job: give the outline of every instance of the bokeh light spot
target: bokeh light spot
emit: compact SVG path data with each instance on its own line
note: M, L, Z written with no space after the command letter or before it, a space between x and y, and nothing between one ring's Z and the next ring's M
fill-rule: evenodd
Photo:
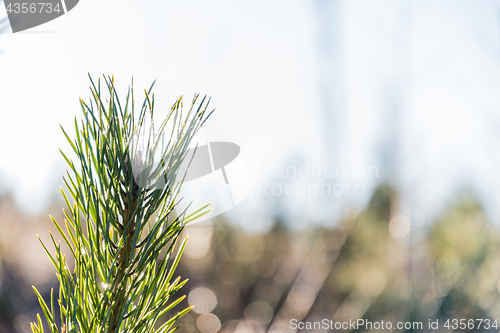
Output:
M188 294L188 302L190 306L194 306L193 310L194 312L202 314L210 312L217 306L217 298L214 292L210 289L206 287L196 287Z
M214 333L219 331L221 327L221 323L218 317L213 314L209 313L205 313L198 317L196 321L196 325L198 329L201 333Z
M390 234L396 239L402 239L406 237L409 233L411 228L411 224L409 219L405 216L403 215L400 215L393 217L390 222L389 227Z

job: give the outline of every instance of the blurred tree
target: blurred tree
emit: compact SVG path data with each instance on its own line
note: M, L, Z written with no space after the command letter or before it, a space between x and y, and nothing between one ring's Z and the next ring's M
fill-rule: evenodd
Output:
M500 272L500 235L498 231L485 217L482 206L471 193L467 192L459 196L455 202L447 209L430 230L428 241L433 264L434 278L428 292L426 302L435 304L435 310L439 310L438 315L448 318L468 318L473 319L498 318L500 306L500 299L498 291Z

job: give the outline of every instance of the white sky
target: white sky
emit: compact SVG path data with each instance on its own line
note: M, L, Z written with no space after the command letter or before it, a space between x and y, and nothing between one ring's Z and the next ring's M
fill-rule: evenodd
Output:
M137 93L157 79L155 91L159 109L167 110L178 96L183 95L189 100L194 92L210 95L217 111L203 132L210 141L231 141L240 145L250 172L268 167L310 161L320 164L330 163L322 142L325 125L319 100L319 74L322 67L318 62L317 17L311 1L112 1L82 0L72 11L58 19L23 33L0 33L0 128L0 184L13 190L22 208L30 213L44 209L51 195L57 192L64 166L57 149L67 149L58 124L71 128L74 115L80 116L78 97L89 99L88 75L113 74L124 94L133 74ZM404 92L402 101L399 163L403 190L412 210L433 217L462 185L470 185L475 189L495 219L500 215L494 208L500 197L500 178L497 171L500 136L499 6L498 1L401 1L341 1L341 21L333 22L342 39L333 41L340 49L342 74L335 78L343 87L343 107L340 111L340 166L383 166L379 154L381 145L393 125L388 106L395 87ZM308 217L313 220L324 219L331 202L305 200L300 197L288 199L290 223L299 224ZM235 213L243 224L258 220L265 221L276 197L249 197ZM355 198L341 198L341 202L360 207L380 178L363 180L368 194ZM408 48L402 54L398 48L402 41Z

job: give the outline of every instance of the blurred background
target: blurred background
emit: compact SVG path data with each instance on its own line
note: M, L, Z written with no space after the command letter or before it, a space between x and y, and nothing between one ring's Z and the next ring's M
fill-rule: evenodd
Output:
M187 227L189 242L178 273L191 280L181 291L189 297L183 302L197 307L182 320L181 332L291 332L290 320L306 321L364 319L372 321L422 321L426 332L428 319L500 319L500 176L499 171L500 143L500 1L390 0L184 1L111 1L83 0L71 12L56 20L16 35L3 20L5 9L0 5L0 221L0 332L30 332L29 324L40 310L31 286L35 284L46 297L58 285L50 262L37 241L37 233L46 241L52 227L48 214L62 221L60 191L65 165L57 150L69 151L59 127L71 128L75 116L80 117L78 98L89 99L89 75L113 74L124 96L133 76L137 92L158 80L155 90L158 109L165 113L181 94L189 100L195 91L210 95L217 110L204 129L205 140L235 142L240 146L249 191L246 199L235 208L211 220Z

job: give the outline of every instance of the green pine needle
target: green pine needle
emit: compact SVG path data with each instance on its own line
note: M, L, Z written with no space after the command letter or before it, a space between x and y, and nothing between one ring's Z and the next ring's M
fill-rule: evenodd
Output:
M88 103L80 100L84 120L78 122L75 117L75 136L73 140L63 128L63 132L77 158L75 163L69 156L61 152L69 167L65 181L69 195L62 189L62 194L68 208L64 210L65 221L62 225L51 218L62 239L70 249L75 268L71 270L58 242L50 234L56 253L52 254L42 242L43 247L55 267L60 286L57 301L52 290L49 305L34 287L51 333L83 332L118 333L164 332L176 330L175 321L192 308L183 309L158 327L157 322L183 300L184 295L172 301L172 296L188 281L178 278L171 282L187 240L175 250L184 225L208 213L207 205L186 216L184 212L176 216L175 212L184 175L179 175L179 167L187 155L192 139L210 115L206 112L209 101L205 96L198 104L198 94L194 97L188 113L184 116L182 99L177 100L163 123L155 129L154 122L154 102L153 85L147 90L139 112L135 111L133 87L129 91L123 104L119 100L112 77L104 77L105 85L102 91L100 78L96 84L90 77L92 97ZM39 314L36 323L31 324L33 333L44 332L42 320Z

